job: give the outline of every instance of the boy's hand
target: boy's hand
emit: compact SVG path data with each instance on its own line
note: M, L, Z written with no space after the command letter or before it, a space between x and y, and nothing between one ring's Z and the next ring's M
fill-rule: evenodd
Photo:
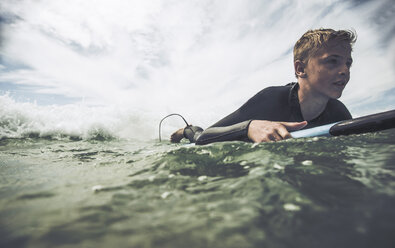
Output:
M285 139L291 138L289 131L295 131L301 129L307 125L307 121L299 122L276 122L261 120L253 120L250 124L248 130L248 138L254 142L257 143L263 142L278 141Z
M183 131L184 133L184 128L181 128L179 129L171 135L170 140L173 143L178 143L180 142L183 137L184 139Z

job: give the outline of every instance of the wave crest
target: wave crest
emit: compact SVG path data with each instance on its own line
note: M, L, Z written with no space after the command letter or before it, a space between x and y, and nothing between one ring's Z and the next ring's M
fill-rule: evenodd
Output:
M138 139L149 138L156 134L154 130L156 122L146 115L143 115L133 110L114 106L110 107L106 107L88 106L80 104L41 106L34 103L25 103L17 102L7 94L0 96L0 139L17 138L34 138L57 139L86 140Z

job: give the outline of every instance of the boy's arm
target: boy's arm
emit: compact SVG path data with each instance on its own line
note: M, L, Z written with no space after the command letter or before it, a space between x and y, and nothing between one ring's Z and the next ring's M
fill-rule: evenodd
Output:
M170 140L174 143L178 143L183 138L187 138L191 143L195 143L199 145L209 144L214 142L227 141L239 140L248 141L248 126L251 120L228 126L218 127L211 127L203 131L203 129L197 126L192 126L192 125L182 128L178 130L172 134Z
M303 128L307 123L293 123L268 121L269 115L264 115L258 114L263 110L265 106L272 106L274 103L269 99L276 99L284 95L288 96L290 90L285 88L279 93L278 88L270 87L261 91L251 98L237 110L219 121L210 127L203 131L201 128L192 126L190 128L186 127L183 132L183 136L196 144L201 145L223 141L251 141L255 142L278 141L290 137L288 130L291 130Z
M194 136L195 141L197 145L203 145L215 142L228 141L233 141L237 140L242 141L249 141L248 134L248 129L249 125L252 120L249 120L228 126L216 127L212 127L208 128L204 131L201 130L199 134Z
M299 122L277 122L261 120L248 120L233 125L220 127L211 127L203 131L203 129L197 126L187 126L176 131L171 137L171 141L176 143L185 137L192 143L196 143L198 145L203 145L216 142L229 141L252 141L256 143L265 142L278 141L292 137L288 131L295 131L307 126L307 121Z
M215 142L228 141L256 141L256 139L250 139L248 134L249 126L253 119L257 119L256 112L257 106L261 106L261 102L270 91L266 90L262 90L244 104L238 109L214 124L210 127L203 131L200 127L195 127L193 126L184 128L183 137L188 139L192 142L201 145L207 144Z
M248 120L230 126L218 127L211 127L207 129L200 134L195 141L197 145L203 145L215 142L228 141L251 141L257 143L263 142L278 141L289 138L291 138L289 131L295 131L301 129L307 125L307 121L299 122L280 122L261 120Z

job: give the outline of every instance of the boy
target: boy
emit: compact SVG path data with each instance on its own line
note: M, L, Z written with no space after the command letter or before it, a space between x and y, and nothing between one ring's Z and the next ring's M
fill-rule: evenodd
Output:
M171 142L178 142L184 137L197 144L207 144L213 142L239 140L257 142L255 143L284 140L291 137L289 132L305 128L310 128L352 118L348 110L338 99L350 78L351 57L352 47L356 40L356 35L353 31L342 30L336 31L331 29L308 30L296 43L293 50L294 58L294 66L297 83L291 83L284 86L268 87L258 93L237 110L205 130L195 126L190 126L177 130L171 137Z

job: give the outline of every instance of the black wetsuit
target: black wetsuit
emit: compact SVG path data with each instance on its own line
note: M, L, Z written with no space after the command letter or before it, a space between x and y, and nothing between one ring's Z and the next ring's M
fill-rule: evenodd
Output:
M283 86L268 87L259 92L237 110L219 121L205 130L196 126L189 126L184 129L184 137L188 138L191 142L201 145L214 142L239 140L244 141L250 141L247 135L249 123L253 120L264 120L273 121L296 122L304 121L301 111L297 92L299 87L298 83L291 83ZM309 121L305 129L332 123L353 118L350 113L343 103L334 99L330 99L325 109L319 116L314 119Z

